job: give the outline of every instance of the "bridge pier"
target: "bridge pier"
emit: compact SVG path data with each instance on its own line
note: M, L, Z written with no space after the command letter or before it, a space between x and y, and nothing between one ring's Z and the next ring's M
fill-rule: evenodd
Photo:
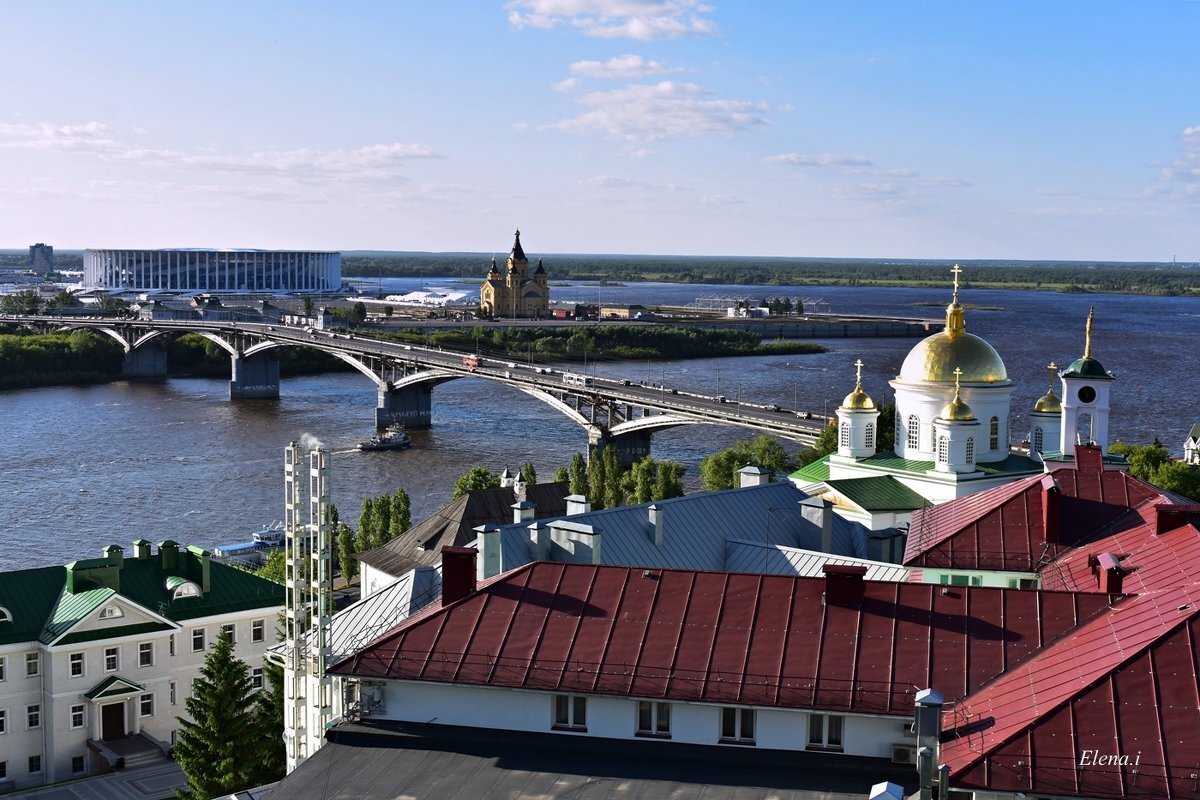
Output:
M165 342L161 340L161 336L130 350L125 354L122 366L122 375L127 378L148 379L165 379L167 375L167 347Z
M607 448L615 449L620 463L626 468L631 467L634 463L651 454L651 432L647 430L634 431L616 436L610 436L595 425L588 428L589 448L589 453L600 454Z
M229 388L230 400L245 399L279 399L280 365L280 357L277 349L270 349L247 356L239 354L231 356L231 378Z
M378 387L375 420L377 429L382 429L396 423L404 424L407 428L422 429L431 427L432 387L428 384L417 384L391 389L385 383Z

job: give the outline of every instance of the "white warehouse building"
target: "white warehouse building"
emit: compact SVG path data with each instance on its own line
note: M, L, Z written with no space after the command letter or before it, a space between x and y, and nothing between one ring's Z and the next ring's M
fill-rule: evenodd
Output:
M86 249L84 259L84 285L91 288L118 289L133 291L225 292L329 292L338 290L341 284L341 253L328 251L289 251L242 249L176 249L128 250Z

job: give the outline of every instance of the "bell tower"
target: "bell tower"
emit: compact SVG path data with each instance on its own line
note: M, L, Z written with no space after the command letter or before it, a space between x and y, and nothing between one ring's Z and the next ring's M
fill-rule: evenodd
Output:
M1107 455L1110 402L1109 394L1114 377L1091 355L1094 307L1089 310L1085 331L1085 346L1083 356L1075 360L1060 375L1062 387L1061 412L1060 450L1064 455L1074 452L1077 435L1084 444L1097 444L1103 454Z

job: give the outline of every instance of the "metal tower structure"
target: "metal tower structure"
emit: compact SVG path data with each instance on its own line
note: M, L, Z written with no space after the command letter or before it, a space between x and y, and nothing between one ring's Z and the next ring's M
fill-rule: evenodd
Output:
M329 510L329 452L320 447L308 452L308 466L305 470L305 451L293 442L285 450L285 540L286 596L285 632L286 652L284 675L286 719L284 735L287 753L287 771L291 772L320 746L325 730L333 715L332 680L325 674L330 655L329 636L331 618L332 564L331 560ZM308 522L303 522L305 501L308 505Z

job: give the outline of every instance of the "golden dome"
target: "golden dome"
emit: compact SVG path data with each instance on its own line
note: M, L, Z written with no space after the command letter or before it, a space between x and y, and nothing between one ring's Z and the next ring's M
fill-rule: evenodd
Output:
M953 421L968 421L976 419L970 407L956 394L955 398L949 403L944 406L939 416L943 419Z
M961 379L969 383L999 383L1007 381L1007 371L1002 359L992 346L982 338L966 332L964 311L958 300L958 277L962 270L956 264L952 271L954 275L954 290L952 301L947 307L944 331L925 338L910 351L903 362L898 379L910 383L922 383L927 382L948 383L955 380L955 369L961 369Z
M861 386L857 388L845 397L842 403L842 408L852 410L874 410L876 407L874 402L866 393L861 390Z
M1055 395L1053 391L1049 391L1046 395L1042 396L1036 403L1034 407L1034 412L1061 414L1061 404L1059 398Z

